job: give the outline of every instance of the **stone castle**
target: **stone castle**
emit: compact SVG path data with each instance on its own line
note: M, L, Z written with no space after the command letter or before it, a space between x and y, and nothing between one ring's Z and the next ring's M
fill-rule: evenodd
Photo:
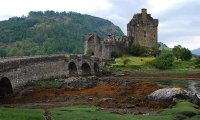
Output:
M127 52L127 51L131 46L133 44L138 44L142 46L148 47L152 47L157 44L157 39L158 23L158 19L153 19L151 16L151 14L147 14L147 9L143 9L142 8L141 13L135 14L128 24L127 25L127 36L117 36L109 34L103 39L99 37L96 33L90 35L85 38L84 53L85 54L89 54L89 53L94 56L103 59L110 59L112 58L111 53L115 51L123 54Z

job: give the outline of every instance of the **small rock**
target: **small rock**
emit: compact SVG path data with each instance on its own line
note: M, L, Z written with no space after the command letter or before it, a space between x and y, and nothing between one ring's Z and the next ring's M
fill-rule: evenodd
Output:
M88 100L92 101L94 99L92 98L88 98Z
M108 101L112 101L114 99L112 98L104 98L101 100L105 102Z

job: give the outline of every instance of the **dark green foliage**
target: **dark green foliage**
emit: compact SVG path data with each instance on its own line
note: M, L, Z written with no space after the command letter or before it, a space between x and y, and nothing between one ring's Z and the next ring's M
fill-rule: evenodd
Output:
M111 54L111 58L117 58L122 56L122 54L121 53L116 51L112 51Z
M136 56L147 56L147 48L139 45L140 44L133 44L130 49L129 52L131 55Z
M8 20L0 22L0 56L11 56L34 55L48 54L71 53L83 53L83 40L85 35L96 31L99 36L104 37L108 33L112 33L118 35L123 35L123 34L119 27L115 26L114 24L107 20L92 16L88 15L83 15L78 13L70 12L69 13L63 12L46 11L44 12L39 11L37 12L30 12L27 17L13 17Z
M200 57L197 57L195 60L196 65L197 64L200 64Z
M181 45L176 45L178 46L174 46L173 50L172 48L173 53L177 60L180 59L181 53L181 47L182 49Z
M87 51L87 55L91 56L94 55L94 51L93 53L92 49L88 49Z
M168 68L172 67L173 64L172 64L174 60L174 57L172 53L170 52L172 51L163 51L160 56L160 57L157 58L152 62L153 66L154 66L159 69L170 69Z
M182 48L181 53L181 58L180 56L181 60L186 61L190 60L192 58L192 54L190 50L186 48Z
M160 52L159 47L161 45L157 44L150 48L151 47L140 46L140 45L136 43L137 44L134 43L131 47L129 51L130 54L134 56L152 56L156 57Z
M181 46L182 45L178 45L176 46L172 49L173 53L177 60L180 59L183 61L187 61L191 59L192 58L192 54L190 50Z
M194 67L199 68L200 68L200 57L197 57L195 60L195 62L196 66Z
M154 56L155 57L159 55L161 51L159 50L160 44L157 44L155 45L151 48L148 49L149 52L148 53L149 56Z
M5 57L7 54L6 48L5 47L1 47L0 45L0 57Z

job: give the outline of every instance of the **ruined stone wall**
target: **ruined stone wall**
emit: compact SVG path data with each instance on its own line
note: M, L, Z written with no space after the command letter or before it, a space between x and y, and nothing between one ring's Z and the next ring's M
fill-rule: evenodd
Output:
M111 58L111 54L113 51L117 51L116 52L124 54L128 52L127 51L130 47L132 43L132 40L125 36L119 36L111 35L107 35L109 36L105 37L102 45L102 59L109 59Z
M102 54L102 48L101 39L97 34L93 34L91 35L90 35L85 38L84 53L84 54L88 54L88 51L92 52L92 56L99 57L100 58Z

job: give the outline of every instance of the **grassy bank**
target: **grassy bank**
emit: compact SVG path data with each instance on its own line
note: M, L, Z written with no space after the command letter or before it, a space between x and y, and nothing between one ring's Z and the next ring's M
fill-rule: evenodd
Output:
M174 61L172 68L165 70L161 70L157 69L151 65L151 62L156 59L153 57L138 57L128 56L125 56L118 58L115 60L115 64L108 64L106 67L113 71L118 71L132 73L164 73L181 74L191 74L200 73L200 69L199 68L195 68L195 60L193 59L189 61Z

